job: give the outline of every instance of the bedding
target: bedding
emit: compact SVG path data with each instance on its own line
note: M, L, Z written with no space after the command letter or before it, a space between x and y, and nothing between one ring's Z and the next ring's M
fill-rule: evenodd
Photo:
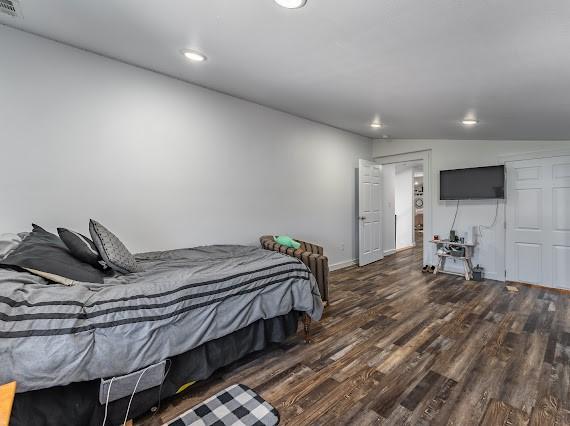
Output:
M52 281L59 281L64 284L75 281L103 283L103 272L73 257L59 237L45 230L37 225L33 225L33 230L5 258L0 261L0 268L16 268L20 270L25 269L34 273L43 275L45 279L48 275Z
M22 239L19 235L15 234L0 234L0 260L7 256L13 250L21 243Z
M105 278L104 283L83 283L70 287L56 285L46 286L42 278L10 270L0 270L0 382L18 380L18 391L22 392L125 374L185 352L211 340L227 335L256 321L284 315L293 310L305 312L314 320L320 319L323 307L316 282L308 268L299 260L282 254L253 247L237 246L211 246L140 254L135 257L141 267L139 272Z

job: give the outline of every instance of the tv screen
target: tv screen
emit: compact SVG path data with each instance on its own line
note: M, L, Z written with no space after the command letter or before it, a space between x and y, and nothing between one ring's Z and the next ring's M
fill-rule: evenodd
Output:
M440 200L464 200L487 199L504 199L504 187L505 175L504 166L491 166L465 169L447 170L440 171Z

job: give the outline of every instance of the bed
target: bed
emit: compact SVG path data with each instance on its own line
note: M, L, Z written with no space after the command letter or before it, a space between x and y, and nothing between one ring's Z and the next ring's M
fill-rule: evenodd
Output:
M51 284L34 275L7 269L0 270L0 382L18 381L18 393L14 405L13 424L102 424L102 407L97 398L101 379L128 374L168 359L170 368L163 385L137 393L132 402L129 418L138 416L157 404L158 399L173 395L188 381L205 379L216 369L274 342L282 342L296 332L299 317L303 315L315 320L320 319L323 307L316 281L306 266L298 260L278 253L247 246L210 246L140 254L136 257L140 272L106 277L103 283L81 283L70 287ZM122 398L108 405L110 423L122 422L128 399ZM56 413L67 410L65 418L50 418L46 413Z

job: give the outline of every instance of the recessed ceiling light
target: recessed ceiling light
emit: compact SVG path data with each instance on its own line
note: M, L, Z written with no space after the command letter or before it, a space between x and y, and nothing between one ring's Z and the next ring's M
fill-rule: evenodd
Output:
M377 129L382 128L382 123L376 122L374 122L370 124L370 128L371 126L372 128Z
M472 119L464 119L463 121L462 119L462 124L466 126L472 126L478 124L478 120Z
M188 59L194 62L202 62L206 61L207 57L203 54L197 51L188 49L184 49L181 53Z
M275 0L276 3L284 8L293 9L304 7L306 4L306 0Z

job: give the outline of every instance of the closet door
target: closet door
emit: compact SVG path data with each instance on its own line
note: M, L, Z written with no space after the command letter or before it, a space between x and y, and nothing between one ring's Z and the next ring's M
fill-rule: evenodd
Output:
M570 288L570 156L508 162L507 167L507 228L506 251L507 280L523 282L561 288Z

